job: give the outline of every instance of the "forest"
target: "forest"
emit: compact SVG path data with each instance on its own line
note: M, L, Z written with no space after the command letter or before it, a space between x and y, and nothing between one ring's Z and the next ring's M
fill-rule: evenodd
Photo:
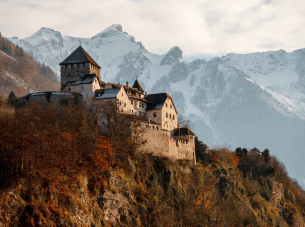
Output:
M164 157L157 157L138 151L141 144L139 122L135 119L119 113L114 105L85 107L82 103L49 104L33 103L26 107L16 110L5 102L1 103L0 114L0 226L174 226L305 226L305 193L294 180L289 177L283 165L266 149L261 156L259 152L238 148L234 152L227 147L211 148L207 151L203 142L196 138L196 165L183 160L173 161ZM108 119L109 125L98 125L100 113Z
M0 32L0 82L1 80L0 89L0 96L7 100L8 94L12 91L19 97L28 93L32 92L37 91L59 90L59 81L57 75L47 66L42 63L36 62L32 56L21 48L15 45L7 39L1 36Z

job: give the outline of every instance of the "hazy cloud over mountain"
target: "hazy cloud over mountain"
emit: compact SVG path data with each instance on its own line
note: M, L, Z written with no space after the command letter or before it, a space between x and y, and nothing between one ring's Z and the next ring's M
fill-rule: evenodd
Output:
M305 34L305 15L302 11L305 7L305 1L299 0L286 1L282 0L271 1L261 0L244 1L236 0L227 1L223 0L196 0L192 1L172 0L144 0L140 1L122 0L107 1L103 0L90 0L85 2L80 0L60 0L44 1L32 0L26 1L16 0L0 1L0 30L5 37L17 36L23 38L33 33L42 27L50 27L70 36L85 37L94 36L96 31L102 30L114 23L120 24L128 31L144 43L146 48L155 53L165 54L171 46L178 46L183 49L185 57L201 55L221 55L231 52L244 53L283 49L290 51L304 47L303 38Z

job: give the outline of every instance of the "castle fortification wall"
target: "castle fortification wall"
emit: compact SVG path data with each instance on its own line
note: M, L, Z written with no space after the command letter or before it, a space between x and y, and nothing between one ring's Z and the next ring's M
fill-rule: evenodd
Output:
M187 141L172 138L170 135L170 131L162 130L156 130L156 126L153 125L147 127L144 124L142 128L143 132L141 135L141 139L146 142L139 148L139 152L144 152L151 153L156 156L160 156L167 157L173 160L180 160L180 159L192 161L192 162L196 163L195 156L195 146L194 139ZM154 126L154 130L153 127Z
M31 102L41 102L42 104L51 103L56 103L54 102L62 103L71 101L75 103L79 102L82 100L82 96L80 94L76 93L55 92L38 92L40 93L35 93L29 94L25 96L19 98L18 101L22 106L26 105Z

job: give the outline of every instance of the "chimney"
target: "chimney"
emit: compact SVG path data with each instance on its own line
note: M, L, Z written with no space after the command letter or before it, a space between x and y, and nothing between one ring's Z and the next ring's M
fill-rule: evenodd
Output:
M126 85L128 88L129 86L129 82L127 80Z

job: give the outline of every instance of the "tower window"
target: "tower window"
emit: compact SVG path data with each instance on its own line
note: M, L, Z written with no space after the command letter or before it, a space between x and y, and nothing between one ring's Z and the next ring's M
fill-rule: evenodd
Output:
M157 117L157 113L155 111L153 114L153 117Z

